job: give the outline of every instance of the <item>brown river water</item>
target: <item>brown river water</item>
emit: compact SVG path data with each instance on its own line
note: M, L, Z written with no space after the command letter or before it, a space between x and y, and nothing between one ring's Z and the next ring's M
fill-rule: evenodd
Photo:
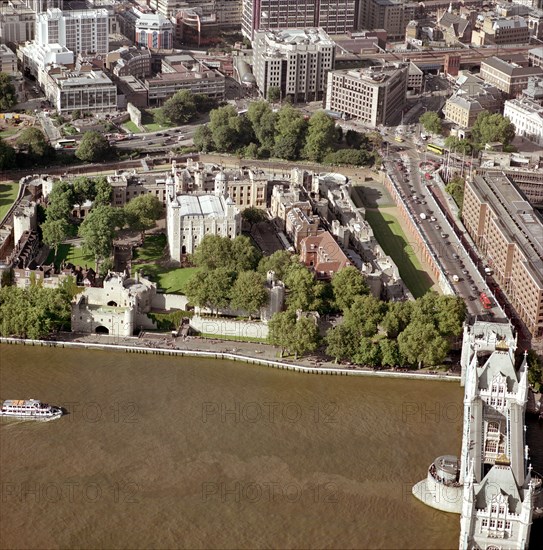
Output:
M389 548L446 549L458 547L459 517L430 509L411 496L411 486L425 476L428 465L437 455L460 452L463 390L457 383L354 377L312 376L225 361L0 345L0 399L31 397L65 407L69 414L51 422L0 420L0 548Z

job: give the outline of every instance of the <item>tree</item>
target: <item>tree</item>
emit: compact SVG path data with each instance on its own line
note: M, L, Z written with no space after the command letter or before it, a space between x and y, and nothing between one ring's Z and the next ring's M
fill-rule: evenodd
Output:
M367 366L374 367L380 366L382 361L381 348L379 342L374 341L370 338L366 337L361 337L358 343L358 346L352 360L356 363Z
M285 250L279 250L274 252L271 256L266 256L261 259L258 266L258 271L265 276L269 271L273 271L279 280L283 280L290 267L295 259L295 257L289 252Z
M474 142L482 149L487 143L500 142L505 146L509 145L516 135L515 127L511 122L509 118L503 116L499 113L492 113L488 111L482 111L478 116L474 124L472 131L472 137Z
M528 382L533 388L535 392L539 392L543 386L543 364L541 359L534 350L530 350L528 353L527 363L528 361Z
M348 129L345 135L345 140L347 145L351 148L356 149L360 148L362 141L362 134L354 130Z
M305 140L305 136L307 129L307 123L300 112L296 110L290 105L286 103L279 111L277 116L275 142L274 145L274 152L277 157L289 160L294 160L298 159Z
M3 72L0 72L0 111L8 111L12 109L17 103L17 97L16 90L13 84L9 75Z
M199 245L194 252L192 260L195 265L206 270L211 270L226 266L230 266L232 261L232 241L227 237L222 237L215 235L205 235Z
M46 218L49 223L56 220L63 220L68 221L71 217L72 210L74 202L73 188L67 181L61 181L55 185L47 198L47 203Z
M283 357L283 354L291 348L295 336L296 314L294 311L287 311L283 312L279 312L273 315L268 324L268 340L271 344L280 348L280 356Z
M281 95L281 91L279 87L275 86L269 86L268 91L267 98L269 102L274 103L280 101Z
M17 139L16 144L20 151L27 154L33 162L49 157L53 154L53 150L49 144L43 132L39 129L34 127L24 129Z
M243 235L240 235L231 241L231 259L233 269L239 273L243 271L254 271L257 267L262 255L258 249L254 245L250 238Z
M332 357L333 357L336 363L342 360L352 359L356 350L357 340L355 333L348 325L342 323L333 328L329 329L326 334L326 353Z
M213 139L213 135L208 124L197 127L193 137L193 142L196 148L200 151L206 153L215 149L215 145Z
M163 215L163 206L159 199L154 195L150 194L145 194L137 197L131 200L124 207L125 218L126 222L130 229L140 231L143 242L145 238L145 231L155 227L156 221Z
M73 111L72 110L71 118L72 116L72 120L77 120L82 118L83 116L81 110L77 109Z
M94 255L96 263L96 271L98 271L100 262L110 256L115 229L117 225L119 217L119 213L111 206L99 206L92 209L79 228L78 234L83 240L83 247L86 252Z
M371 295L356 296L353 301L351 306L345 313L343 322L349 326L359 335L363 337L372 337L377 334L378 327L385 313L386 305L376 298Z
M189 122L196 116L197 112L196 102L193 94L188 90L180 90L174 94L171 98L167 100L162 108L162 113L163 117L173 124L178 125L185 124Z
M81 176L74 179L72 186L73 203L81 205L87 200L93 201L96 195L95 180L91 178L85 176Z
M394 367L402 363L398 344L396 340L386 339L382 339L379 343L381 355L381 365L384 366Z
M472 151L472 145L470 141L466 139L461 139L455 136L448 136L445 140L445 147L452 152L458 152L464 154L470 155Z
M76 157L85 162L98 162L104 160L110 156L112 150L109 142L104 135L96 131L86 131L75 153Z
M16 163L16 156L15 149L12 147L1 138L0 139L0 170L8 170L14 167Z
M39 339L54 331L69 327L71 311L70 304L70 298L63 288L51 289L34 284L24 289L13 286L7 286L0 288L0 336L15 336L24 338Z
M374 156L366 151L365 150L349 149L340 149L340 150L328 153L323 160L324 164L337 165L349 165L360 166L364 165L368 166L374 163Z
M218 107L218 103L216 99L202 93L197 93L193 95L193 99L195 104L197 113L206 113Z
M408 363L414 364L418 364L419 368L425 365L437 365L443 362L449 350L449 342L438 332L433 323L429 322L416 321L410 323L402 333L398 337L399 352L405 358Z
M262 100L251 103L248 108L247 117L251 124L255 135L262 148L265 148L270 150L274 147L275 131L275 127L277 116L273 111L269 103Z
M358 269L352 266L347 266L336 273L333 277L331 282L333 290L335 302L339 310L343 312L350 308L356 297L368 294L369 290L365 278Z
M463 205L464 195L465 182L463 178L457 175L452 178L450 182L446 185L445 189L453 198L459 209L462 209Z
M319 334L318 329L313 318L303 316L296 322L292 341L290 347L290 352L295 354L295 359L317 349L319 341Z
M101 205L106 206L111 205L111 200L113 192L113 188L112 187L107 180L107 178L102 176L95 179L94 182L94 193L95 193L93 206L96 207Z
M267 220L268 217L265 211L260 208L254 207L248 207L243 210L241 214L243 220L249 223L251 230L254 225Z
M380 324L383 330L386 331L388 338L394 339L406 328L410 321L412 310L412 302L407 301L405 302L391 302L387 304L387 310Z
M265 286L265 278L259 273L252 271L242 271L238 276L233 286L231 293L231 307L234 309L244 310L251 316L259 311L268 302L268 293Z
M442 122L440 118L437 113L431 111L427 111L420 116L419 121L422 125L426 131L432 134L441 134L442 130Z
M248 144L252 141L253 137L252 127L249 120L244 115L238 115L237 111L231 104L211 111L210 116L209 129L211 130L213 141L218 152L234 152L239 148Z
M250 144L245 147L242 153L243 158L254 159L258 159L259 157L259 153L260 149L258 145L256 143L252 142Z
M465 302L462 298L455 296L442 295L437 298L437 312L436 317L437 323L437 327L441 335L445 336L458 337L462 332L462 326L467 314L467 307Z
M184 287L185 293L191 302L200 307L205 307L218 314L219 310L228 306L230 302L230 297L233 283L235 278L235 274L226 268L220 268L209 271L200 270L193 275L187 282Z
M55 220L47 220L41 224L42 236L44 243L50 247L53 247L55 252L55 258L58 252L58 247L68 235L70 230L70 225L66 219L57 219Z
M315 281L311 272L304 266L300 264L291 264L284 281L288 290L287 297L287 302L288 308L294 311L300 310L303 311L311 311L314 309L315 295Z
M307 133L305 140L304 153L306 159L316 162L320 162L327 153L331 151L336 136L335 123L324 111L317 111L311 117L309 121Z

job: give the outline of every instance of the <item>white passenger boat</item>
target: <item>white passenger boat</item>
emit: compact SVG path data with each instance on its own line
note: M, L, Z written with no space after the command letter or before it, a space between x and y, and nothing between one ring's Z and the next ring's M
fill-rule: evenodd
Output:
M0 416L17 418L21 419L48 420L59 418L63 413L62 409L59 407L52 406L34 399L30 399L26 400L6 400L4 401L0 410Z

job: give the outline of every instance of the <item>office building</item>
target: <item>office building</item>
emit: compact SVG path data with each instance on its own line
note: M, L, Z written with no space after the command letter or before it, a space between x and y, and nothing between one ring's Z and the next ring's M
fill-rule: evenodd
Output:
M543 76L543 67L533 66L524 67L516 63L509 63L497 57L492 57L484 60L481 63L480 77L486 82L493 85L510 97L514 97L519 94L526 88L531 77Z
M273 29L322 27L328 34L345 34L353 30L356 25L356 18L357 0L259 0L242 0L242 34L253 41L255 31Z
M333 68L335 60L335 44L321 28L311 28L307 29L287 29L279 31L256 31L253 43L253 72L261 95L266 98L271 87L279 88L282 100L289 97L295 102L300 101L314 101L322 98L325 86L327 72Z
M408 77L408 63L402 64L386 65L382 67L371 67L367 69L357 69L334 71L329 72L326 93L326 109L339 113L343 116L356 119L368 125L375 127L381 124L389 125L400 121L402 111L405 106Z
M76 55L90 53L105 54L109 51L108 44L109 29L108 14L107 9L63 11L57 8L53 8L37 15L36 22L36 30L35 43L45 46L57 44L68 49Z
M466 180L462 214L463 222L483 258L492 269L494 279L506 296L514 309L533 337L543 337L543 221L524 196L505 175L494 174L476 175L472 180Z

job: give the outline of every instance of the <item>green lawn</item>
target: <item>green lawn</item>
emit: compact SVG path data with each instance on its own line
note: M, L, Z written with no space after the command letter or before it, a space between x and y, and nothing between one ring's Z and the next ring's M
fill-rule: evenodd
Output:
M183 294L184 290L184 285L189 278L196 272L198 268L191 267L181 268L166 268L155 263L147 263L134 266L134 271L142 271L144 275L157 284L160 289L167 293Z
M183 288L185 283L197 270L197 268L188 267L182 268L171 268L160 265L159 261L164 259L164 250L167 243L167 239L166 235L156 235L148 236L143 245L134 251L133 264L134 271L142 271L146 277L157 283L158 287L168 293L183 293Z
M84 254L82 247L78 247L71 244L61 244L58 248L58 252L55 258L54 251L52 249L46 261L47 264L54 262L58 268L63 261L78 266L95 268L95 259L93 255L88 255Z
M397 266L403 280L415 298L422 296L433 286L433 282L429 275L423 270L412 246L407 239L396 218L390 214L384 213L378 210L366 210L366 219L370 224L377 240L387 255L390 255Z
M10 182L0 184L0 221L5 216L9 209L12 205L16 198L19 190L19 184L17 183Z
M131 121L129 121L121 125L128 131L126 132L135 133L141 133L141 131L137 125Z
M163 253L167 243L167 237L163 234L155 235L147 236L142 246L135 249L133 258L135 262L137 260L144 262L149 262L161 260L163 257Z
M142 111L142 124L147 132L153 132L167 129L172 127L174 125L161 125L155 122L154 117L154 112L158 109L152 109L147 111Z
M15 134L19 131L19 128L7 128L1 131L0 132L0 138L6 138L11 136Z

